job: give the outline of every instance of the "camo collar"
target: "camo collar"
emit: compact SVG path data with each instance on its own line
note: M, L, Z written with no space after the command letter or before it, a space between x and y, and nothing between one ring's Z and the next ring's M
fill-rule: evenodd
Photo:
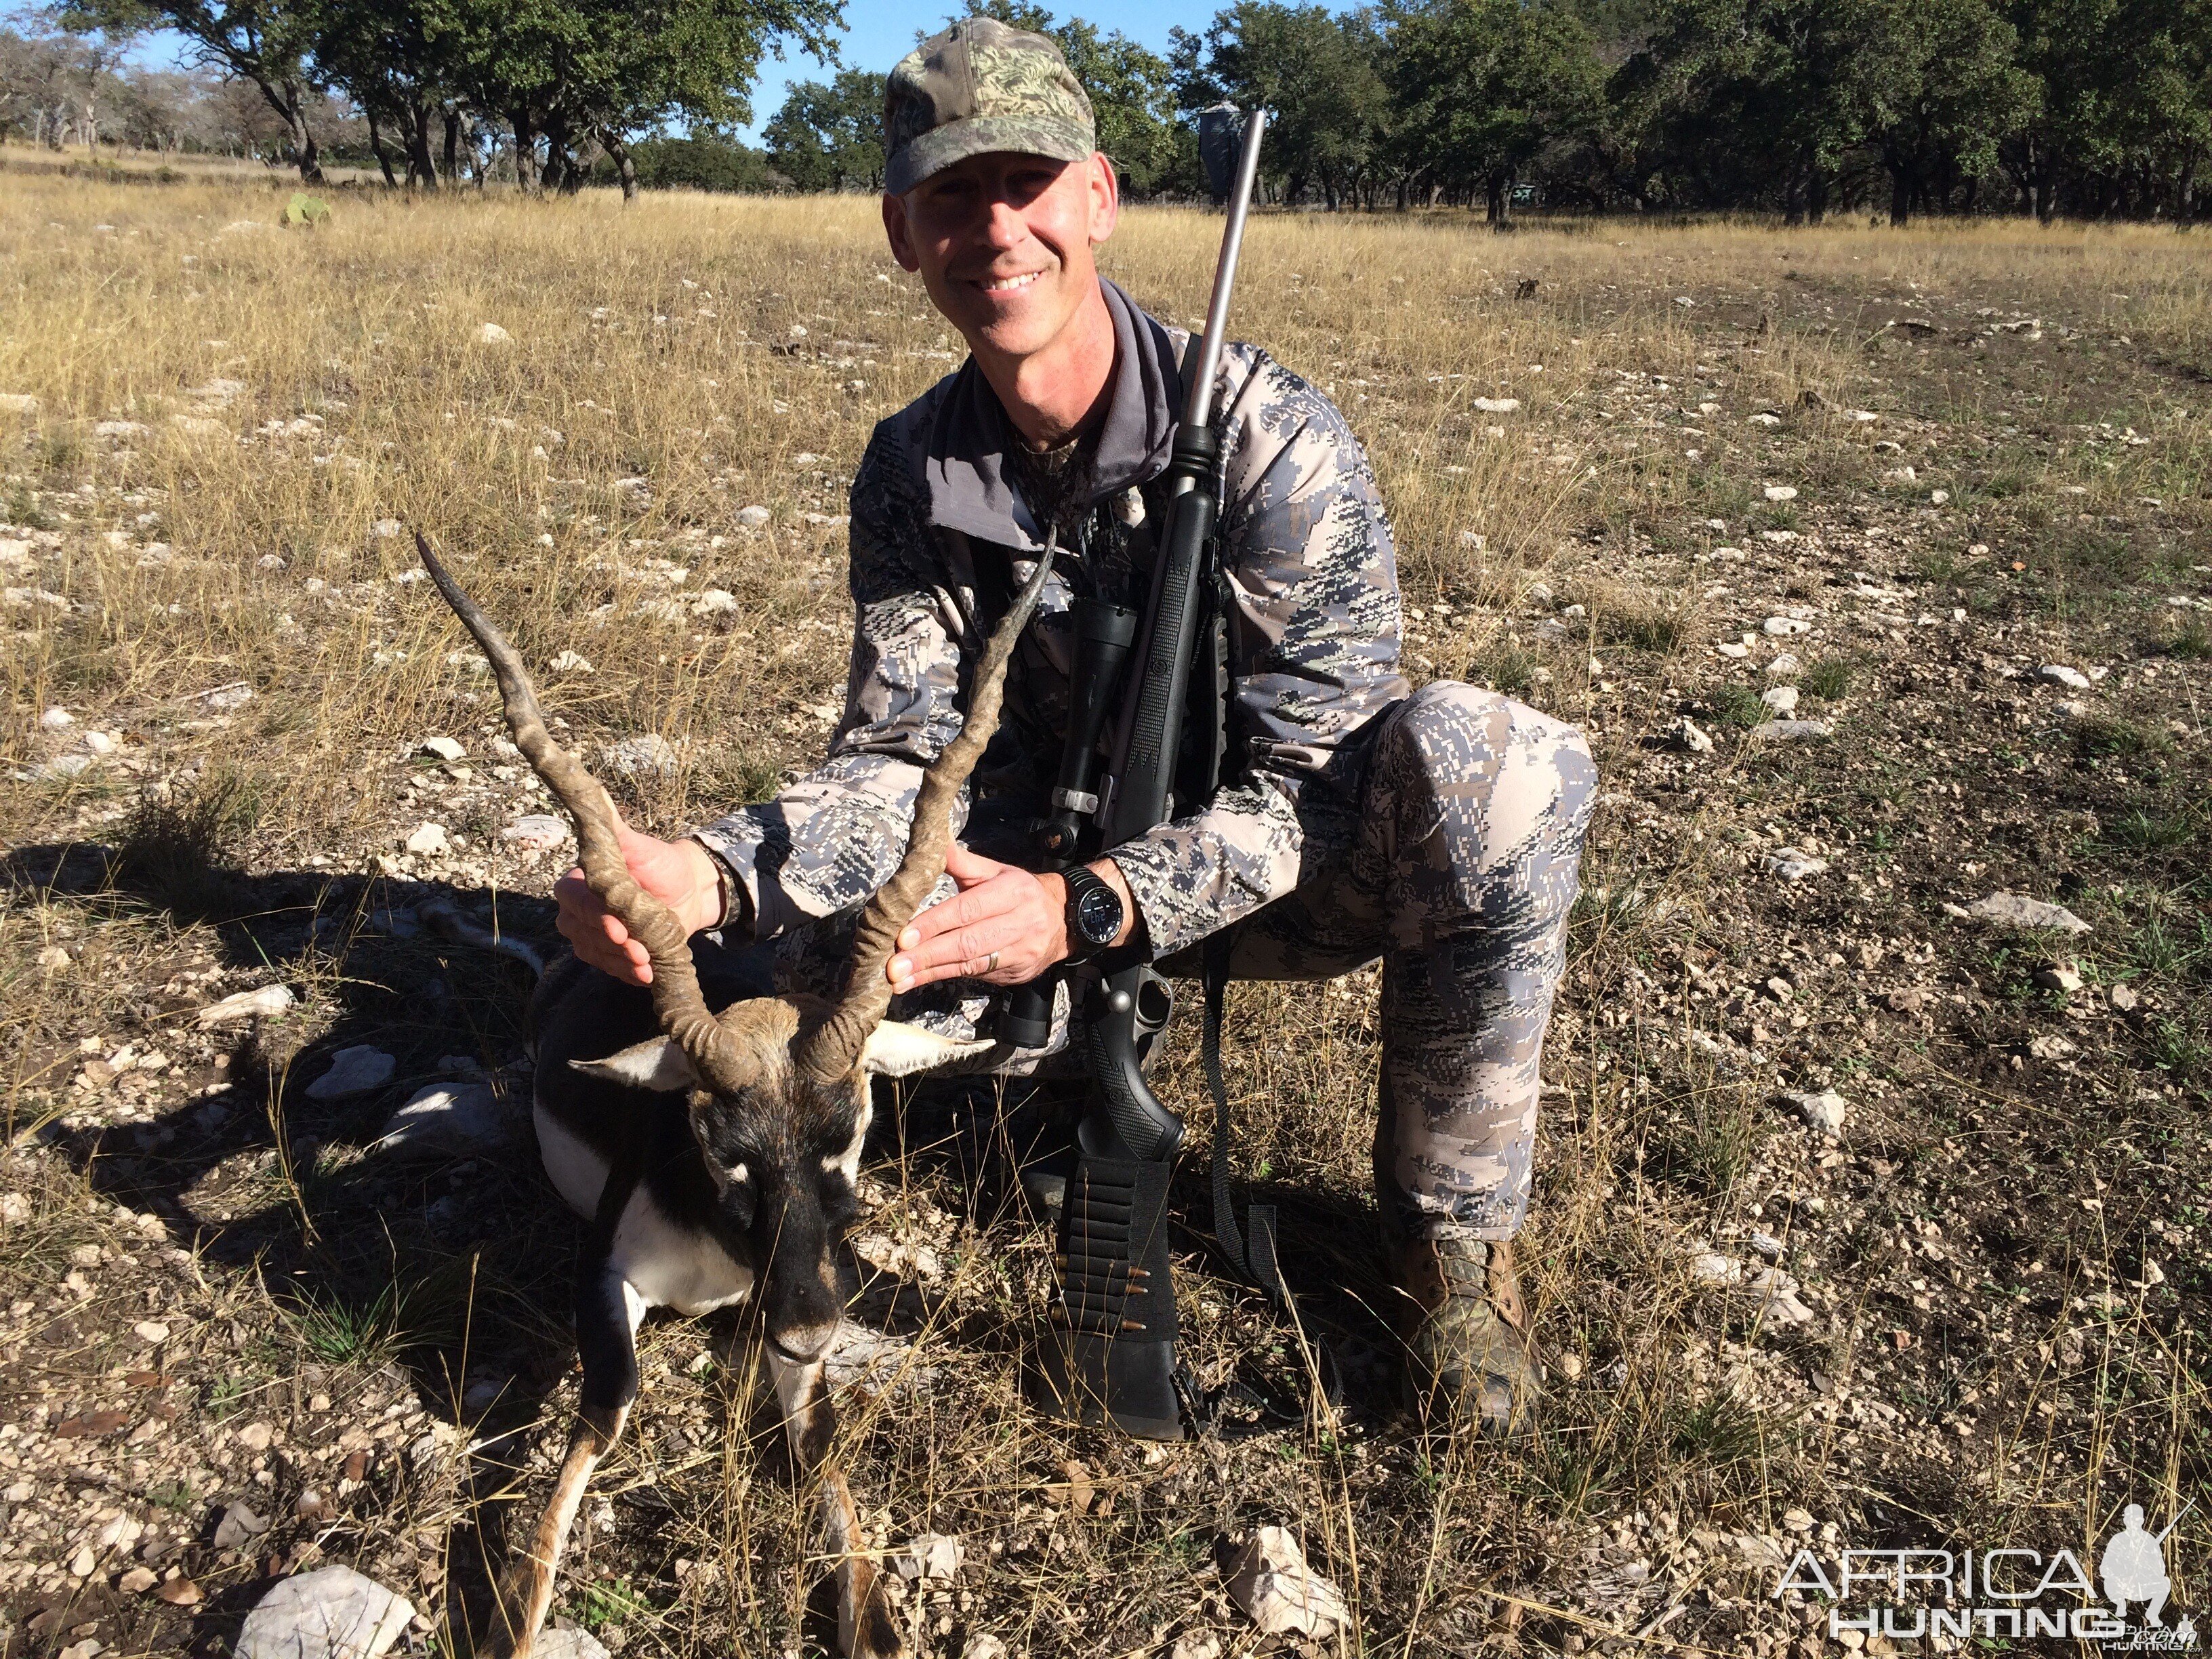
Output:
M929 523L1024 552L1036 550L1030 517L1011 478L1007 448L1017 441L998 398L972 356L928 396L934 404L921 429L920 468L930 500ZM1085 507L1156 477L1167 465L1181 398L1177 336L1139 308L1116 283L1102 276L1100 284L1115 332L1115 368L1109 405L1091 464Z

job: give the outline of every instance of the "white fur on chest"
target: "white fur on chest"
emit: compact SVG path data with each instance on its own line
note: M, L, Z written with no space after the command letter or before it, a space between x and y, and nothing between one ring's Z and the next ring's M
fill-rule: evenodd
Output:
M734 1261L713 1237L678 1226L655 1204L642 1184L632 1194L617 1226L609 1266L650 1306L668 1306L686 1316L699 1315L743 1299L752 1288L751 1269ZM550 1179L569 1206L587 1218L596 1214L608 1167L585 1142L538 1105L533 1114L543 1161Z

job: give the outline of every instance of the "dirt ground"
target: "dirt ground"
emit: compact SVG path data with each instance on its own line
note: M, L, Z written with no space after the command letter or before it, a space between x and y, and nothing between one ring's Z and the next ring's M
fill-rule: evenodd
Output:
M1245 1190L1283 1208L1286 1273L1346 1373L1339 1409L1304 1387L1291 1334L1209 1256L1194 1006L1179 1014L1161 1093L1191 1111L1180 1285L1189 1355L1220 1413L1200 1438L1154 1449L1053 1425L1022 1389L1050 1277L1047 1233L994 1176L988 1105L922 1090L881 1111L856 1259L847 1461L878 1543L955 1535L962 1562L902 1601L925 1651L1102 1655L1948 1652L1954 1638L1829 1637L1824 1597L1776 1587L1799 1548L2098 1549L2142 1504L2174 1583L2168 1621L2204 1601L2208 1109L2211 1100L2212 301L2202 239L2166 231L1559 225L1496 238L1458 218L1335 222L1315 214L1255 223L1237 328L1333 392L1371 449L1400 539L1409 672L1492 684L1582 724L1604 775L1547 1065L1539 1183L1522 1259L1552 1378L1534 1435L1509 1444L1430 1433L1407 1408L1383 1306L1368 1166L1376 979L1232 992L1230 1074ZM342 191L325 228L279 231L281 192L0 175L0 1590L7 1655L221 1653L276 1576L343 1562L412 1601L405 1652L452 1654L550 1480L574 1401L570 1218L536 1165L520 1024L564 850L508 833L548 799L507 743L481 663L414 570L403 524L430 528L523 647L571 738L641 824L672 833L804 769L839 715L847 639L842 496L872 424L956 364L951 340L856 202L397 202ZM816 1654L835 1642L805 1497L791 1486L743 1320L651 1321L635 1429L596 1482L555 1609L619 1653ZM1289 1526L1357 1616L1326 1641L1261 1636L1227 1598L1220 1563L1261 1524ZM1214 222L1165 210L1128 215L1106 264L1142 302L1183 321L1203 302ZM390 1139L394 1109L434 1085L481 1109L459 1138ZM1988 919L1997 894L2063 907L2069 929ZM317 1085L356 1047L391 1058L345 1091Z

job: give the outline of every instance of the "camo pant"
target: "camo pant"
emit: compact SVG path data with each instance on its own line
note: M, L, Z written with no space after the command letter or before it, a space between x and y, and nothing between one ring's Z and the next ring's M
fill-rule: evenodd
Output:
M1230 961L1234 980L1322 980L1382 961L1382 1070L1376 1153L1378 1199L1395 1194L1398 1225L1409 1234L1509 1239L1519 1230L1529 1198L1541 1047L1563 960L1581 846L1595 798L1595 769L1579 731L1500 695L1440 681L1395 704L1378 719L1354 844L1303 885L1238 923ZM770 945L776 987L836 993L850 922L805 930ZM973 985L950 981L898 1000L892 1013L963 1038L974 1035L990 1003ZM1066 1047L1064 994L1049 1049L991 1070L1071 1073L1076 1055ZM1197 951L1160 963L1171 976L1197 974Z

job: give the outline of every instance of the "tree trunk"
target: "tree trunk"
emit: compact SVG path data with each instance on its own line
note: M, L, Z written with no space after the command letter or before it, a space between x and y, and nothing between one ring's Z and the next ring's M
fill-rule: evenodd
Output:
M458 154L462 118L458 109L448 107L444 115L445 125L442 163L442 173L447 182L458 185L460 179Z
M380 124L376 114L373 108L366 112L372 148L387 187L398 189L398 184L384 144Z
M520 191L526 195L532 193L538 185L535 167L535 134L528 112L519 111L513 113L511 119L514 132L516 179Z
M410 188L419 184L425 190L434 191L438 185L438 174L430 146L430 111L426 105L416 101L407 109L406 135L408 151L408 181Z
M1903 227L1910 222L1913 179L1899 165L1893 162L1891 166L1892 187L1889 216L1892 227Z
M1486 179L1486 222L1494 228L1507 228L1510 226L1512 179L1509 173L1493 173Z
M599 135L601 143L616 163L625 205L635 202L639 192L634 157L629 147L611 131L602 131Z
M319 164L318 147L302 107L301 89L296 82L284 82L276 88L263 83L261 88L266 100L285 120L302 185L322 185L325 181Z

